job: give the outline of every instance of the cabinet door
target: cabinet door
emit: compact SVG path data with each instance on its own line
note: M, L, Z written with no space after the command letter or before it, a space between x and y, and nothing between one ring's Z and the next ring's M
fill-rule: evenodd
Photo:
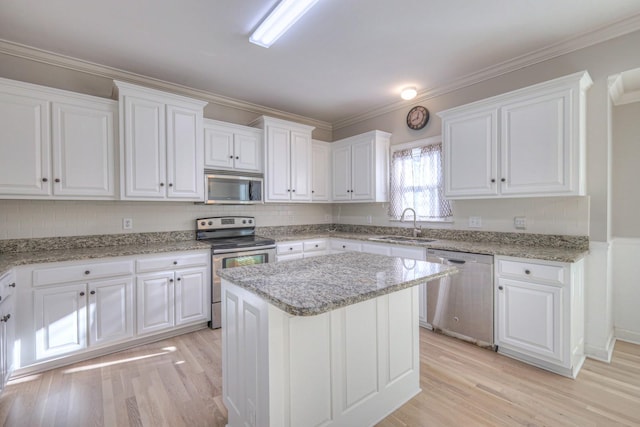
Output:
M131 277L89 283L89 342L91 346L103 344L121 340L125 340L133 337L133 282Z
M570 193L578 183L572 181L571 172L572 156L571 143L571 90L537 96L506 105L501 110L501 180L501 193L512 195L541 194L557 194Z
M351 147L347 145L344 146L332 148L332 197L333 201L338 201L351 200Z
M498 185L497 166L498 132L497 125L498 113L496 107L491 109L462 113L452 117L448 117L443 120L443 146L445 189L445 198L475 198L498 195Z
M31 96L21 96L10 93L3 93L0 87L0 194L11 195L21 195L44 196L51 194L50 153L50 117L49 104L46 100Z
M260 135L256 134L248 134L236 133L234 136L234 167L238 170L257 172L262 171L262 139Z
M427 284L419 285L419 322L420 326L431 329L428 322L427 313L427 292L426 288Z
M78 284L74 285L66 285L34 290L35 321L36 339L36 361L81 350L86 348L86 339L87 335L86 326L87 322L86 303L86 284Z
M233 131L227 129L223 129L211 127L204 128L204 143L205 155L204 164L206 168L229 169L233 169L234 161L233 146L234 148L234 136Z
M15 327L16 317L13 302L13 298L9 298L0 303L0 392L3 388L14 370L14 355Z
M53 138L52 142L53 166L53 193L57 196L78 196L111 198L115 196L114 184L115 168L114 157L115 153L114 124L114 118L116 114L116 106L100 103L84 102L80 104L53 103Z
M136 282L137 294L137 333L140 335L161 331L174 327L174 272L163 272L161 273L142 275L137 276Z
M368 139L360 142L353 143L351 149L351 163L352 167L351 178L351 199L364 201L369 200L375 200L374 187L375 180L373 141Z
M290 200L291 196L290 175L290 131L287 129L270 126L267 129L267 140L266 145L267 151L266 162L267 160L265 183L267 188L266 197L266 201Z
M562 288L558 286L546 285L500 278L498 282L497 298L498 306L498 345L517 350L525 354L535 357L542 357L553 362L563 362L562 341Z
M175 307L176 325L180 325L200 321L207 321L210 319L209 312L211 306L209 293L208 268L201 268L190 270L180 270L176 272L175 293L176 302Z
M292 131L291 136L290 148L291 152L291 200L307 201L311 200L311 136L307 133Z
M331 170L331 164L330 147L327 143L312 141L312 161L311 165L312 175L312 183L311 187L312 191L312 201L329 201Z
M167 196L172 199L176 199L200 201L204 198L204 183L202 153L202 111L167 104L167 137L166 141L167 151Z
M165 104L128 95L124 99L124 190L123 198L142 199L162 199L166 197L166 167Z

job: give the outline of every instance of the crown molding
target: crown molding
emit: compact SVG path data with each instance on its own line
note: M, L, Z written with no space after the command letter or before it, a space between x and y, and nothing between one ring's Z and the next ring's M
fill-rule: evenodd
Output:
M608 84L610 96L614 105L617 106L640 102L640 90L626 90L623 79L623 74L621 73L609 77Z
M486 68L451 81L419 92L418 96L409 102L412 104L422 102L514 71L609 40L640 30L640 13L625 19L579 35ZM340 120L333 122L334 131L369 119L407 107L408 101L398 101Z
M156 89L206 101L213 104L261 115L273 116L313 126L319 129L331 132L333 127L330 123L309 118L256 104L227 97L154 78L103 65L40 49L0 39L0 54L5 54L96 76L142 85Z

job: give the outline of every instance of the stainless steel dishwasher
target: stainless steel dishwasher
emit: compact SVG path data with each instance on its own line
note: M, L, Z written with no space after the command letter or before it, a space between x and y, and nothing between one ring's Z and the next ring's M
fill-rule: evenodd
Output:
M428 282L427 287L427 321L432 327L434 331L472 342L483 347L494 348L493 329L494 316L493 311L493 256L450 251L428 249L428 261L442 263L456 266L461 271L454 275Z

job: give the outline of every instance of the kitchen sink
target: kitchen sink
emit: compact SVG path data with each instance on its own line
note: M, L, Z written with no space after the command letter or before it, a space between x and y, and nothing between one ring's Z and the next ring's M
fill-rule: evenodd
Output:
M375 237L371 237L367 239L371 241L376 241L398 243L417 243L415 244L423 243L427 243L436 241L436 239L431 239L414 237L400 236L379 236Z

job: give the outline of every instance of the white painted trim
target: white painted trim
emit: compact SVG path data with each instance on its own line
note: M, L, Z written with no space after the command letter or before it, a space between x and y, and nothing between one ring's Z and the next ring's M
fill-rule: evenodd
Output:
M417 97L411 100L412 105L485 81L541 62L618 37L631 33L640 29L640 13L613 24L598 28L592 31L584 33L529 53L489 67L454 80L420 92ZM397 102L375 108L367 112L342 119L333 123L334 131L374 117L408 107L407 101L397 101Z
M619 328L615 328L616 339L622 341L640 345L640 333L633 331L628 330Z
M80 72L91 75L143 85L152 88L206 101L210 103L261 115L276 116L331 132L332 128L330 123L310 118L264 106L200 90L123 70L63 55L0 39L0 53Z
M609 77L608 82L609 91L611 99L614 105L617 106L634 103L636 102L640 102L640 90L630 91L626 91L624 85L623 81L622 74L617 74Z
M424 146L433 145L437 144L442 142L442 138L441 134L436 136L430 137L422 139L404 143L393 145L390 146L391 153L397 151L415 148Z
M612 332L607 341L606 345L603 347L599 347L586 344L585 345L584 349L586 357L607 363L610 363L615 345L616 337L614 333Z

